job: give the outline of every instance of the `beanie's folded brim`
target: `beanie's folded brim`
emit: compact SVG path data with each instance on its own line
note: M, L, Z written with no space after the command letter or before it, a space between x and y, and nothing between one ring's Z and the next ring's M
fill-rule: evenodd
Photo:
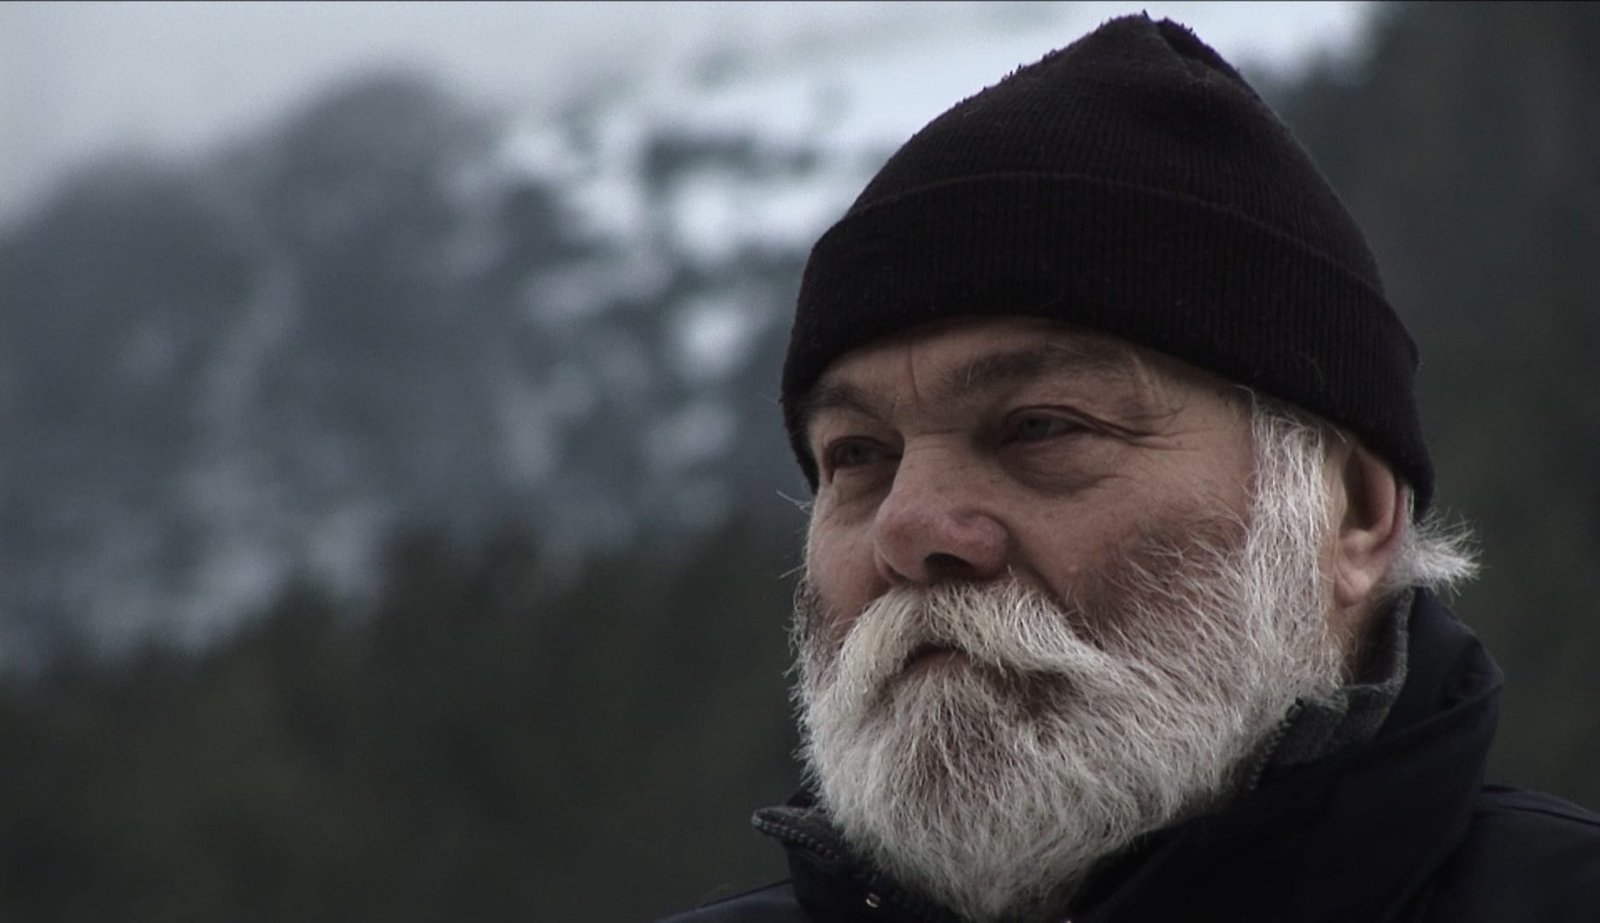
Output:
M1001 174L974 176L920 187L855 210L818 241L803 281L783 387L786 421L806 475L815 485L816 471L794 417L798 403L831 360L854 346L927 322L963 316L1023 315L1068 321L1128 339L1306 409L1344 427L1397 467L1414 491L1419 515L1432 499L1433 475L1412 396L1415 347L1384 296L1322 252L1240 212L1163 190L1075 175Z

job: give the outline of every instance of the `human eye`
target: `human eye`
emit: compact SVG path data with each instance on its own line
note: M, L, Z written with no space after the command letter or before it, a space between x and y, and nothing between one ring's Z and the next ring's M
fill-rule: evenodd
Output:
M1010 443L1024 443L1044 441L1084 432L1088 429L1080 420L1058 411L1029 409L1013 413L1008 417L1003 430L1003 441Z
M864 467L890 460L892 455L889 449L876 441L859 438L840 438L829 443L822 454L825 470L831 473L839 471Z

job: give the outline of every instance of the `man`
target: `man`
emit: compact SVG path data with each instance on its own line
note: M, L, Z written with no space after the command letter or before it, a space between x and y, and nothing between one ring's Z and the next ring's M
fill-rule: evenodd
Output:
M785 806L757 813L755 825L787 848L792 879L673 918L682 921L904 920L1111 921L1592 921L1600 918L1600 818L1553 798L1481 784L1501 683L1491 659L1434 594L1473 570L1460 541L1429 519L1434 476L1413 403L1414 345L1387 302L1363 236L1304 152L1233 68L1182 26L1138 16L1116 20L956 106L907 142L813 250L802 286L782 384L784 414L800 464L816 490L794 627L808 790Z

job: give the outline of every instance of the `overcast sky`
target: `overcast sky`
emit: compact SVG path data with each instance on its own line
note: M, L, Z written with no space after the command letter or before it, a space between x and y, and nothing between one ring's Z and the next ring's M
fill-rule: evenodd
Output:
M1144 10L1184 21L1235 62L1288 70L1318 51L1347 57L1357 45L1370 3L950 3L362 3L328 2L37 3L5 1L0 12L0 218L28 206L71 164L107 150L129 148L183 156L257 127L334 80L374 66L398 63L429 70L471 97L538 108L600 82L647 78L715 48L744 53L764 70L782 70L824 46L837 55L868 55L911 42L953 42L952 36L1036 36L1039 54L1066 43L1109 16Z

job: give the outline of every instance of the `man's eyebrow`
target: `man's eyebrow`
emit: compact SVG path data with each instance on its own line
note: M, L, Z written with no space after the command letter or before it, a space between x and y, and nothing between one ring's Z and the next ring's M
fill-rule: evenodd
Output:
M1047 375L1063 375L1078 378L1104 378L1109 375L1127 375L1135 365L1130 350L1112 344L1055 342L1033 345L1014 350L981 356L942 375L937 383L933 398L943 401L955 401L983 391L1012 386ZM807 432L817 416L828 411L849 411L880 420L887 419L891 412L883 400L864 389L845 382L822 382L804 399L797 416L801 433Z
M1134 369L1131 351L1113 344L1048 342L1010 351L983 355L941 376L935 392L936 399L952 400L989 390L1020 384L1047 375L1066 376L1078 378L1104 378L1111 375L1125 375Z
M882 401L861 388L844 382L826 382L818 385L803 401L797 416L801 433L806 433L817 416L827 411L850 411L881 420L887 417L887 409Z

